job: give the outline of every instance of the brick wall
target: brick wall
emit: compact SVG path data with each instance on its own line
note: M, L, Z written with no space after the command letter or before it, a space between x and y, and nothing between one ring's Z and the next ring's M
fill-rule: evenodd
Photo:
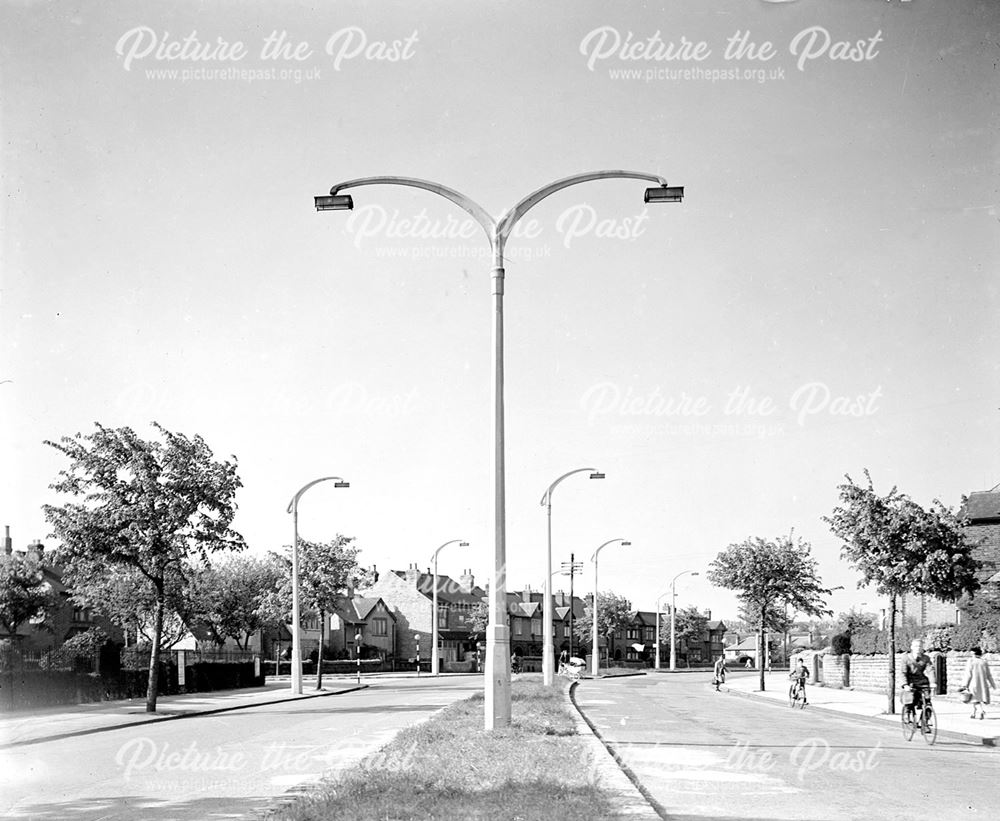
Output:
M850 655L850 667L849 686L854 689L872 692L885 692L888 674L888 655ZM896 690L899 690L904 682L902 670L905 653L901 653L896 655Z
M952 651L947 654L947 689L949 693L956 693L964 681L964 675L967 663L972 656L971 652L962 652ZM1000 654L987 653L982 655L987 662L995 681L1000 685Z
M840 688L848 686L850 657L843 655L827 655L820 656L821 662L820 680L828 687Z
M987 576L992 575L1000 569L1000 523L971 524L967 529L970 540L978 543L974 550L974 555L983 565L983 575Z

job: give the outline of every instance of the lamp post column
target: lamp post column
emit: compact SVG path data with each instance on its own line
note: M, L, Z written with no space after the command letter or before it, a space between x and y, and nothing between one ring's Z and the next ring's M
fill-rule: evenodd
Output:
M298 549L298 512L297 508L298 496L293 503L292 583L292 646L291 673L291 689L293 694L302 695L302 666L301 659L299 572Z
M591 560L594 564L594 587L592 609L593 613L592 630L592 656L591 669L592 675L596 678L599 673L598 619L598 559L600 551L608 545L619 542L624 546L630 546L631 542L620 538L610 540L600 545L594 553Z

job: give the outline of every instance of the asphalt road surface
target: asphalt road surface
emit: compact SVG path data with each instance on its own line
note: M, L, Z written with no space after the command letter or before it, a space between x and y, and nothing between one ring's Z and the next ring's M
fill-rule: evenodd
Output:
M665 818L681 821L759 821L783 819L838 821L845 819L895 819L944 821L995 818L1000 808L1000 750L940 738L930 747L917 735L907 743L899 728L809 709L793 710L785 704L715 691L709 683L710 674L652 674L638 677L581 682L575 696L583 712L639 780Z
M181 821L254 817L281 796L351 764L384 745L400 729L426 718L442 707L482 689L480 677L384 680L360 691L115 730L0 751L0 816L20 819Z

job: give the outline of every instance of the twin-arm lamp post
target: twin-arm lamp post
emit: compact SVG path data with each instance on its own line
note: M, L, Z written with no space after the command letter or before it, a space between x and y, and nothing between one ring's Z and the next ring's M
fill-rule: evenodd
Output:
M492 335L492 416L494 436L492 449L494 564L490 593L485 680L485 726L487 730L509 725L511 713L510 680L510 637L507 623L506 584L504 426L503 309L505 246L516 224L531 208L550 195L576 184L607 179L635 179L655 183L655 187L646 188L644 199L646 203L680 202L684 194L683 186L670 186L660 175L620 170L605 170L565 177L540 188L522 199L496 220L478 204L459 192L435 182L415 178L391 176L374 176L340 182L331 187L329 195L314 197L316 210L349 210L353 208L353 198L342 191L363 186L385 184L413 187L434 193L449 200L472 216L485 232L492 252L492 284L493 306ZM550 629L545 635L551 641Z
M302 695L302 661L301 657L299 573L298 550L298 504L300 499L305 492L315 485L327 481L335 481L335 488L346 488L351 485L340 477L328 476L310 482L301 488L293 497L286 511L293 514L292 573L292 649L291 672L291 689L294 694Z

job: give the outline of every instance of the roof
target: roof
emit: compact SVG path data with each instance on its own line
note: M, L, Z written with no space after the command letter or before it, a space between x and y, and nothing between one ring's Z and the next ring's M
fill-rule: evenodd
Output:
M382 601L384 609L392 615L390 610L379 597L355 596L344 602L334 610L335 614L347 623L360 623L365 621L378 604Z
M993 520L1000 520L1000 490L995 489L990 491L979 491L970 493L959 514L973 522Z
M462 603L474 605L480 603L487 594L482 588L475 586L469 591L463 589L461 583L444 574L438 573L437 578L438 600L442 603ZM433 597L434 585L434 574L418 573L415 584L417 590L429 599ZM407 571L394 570L390 571L403 579L407 579Z
M724 631L727 629L725 623L721 620L711 620L707 622L706 626L709 631Z

